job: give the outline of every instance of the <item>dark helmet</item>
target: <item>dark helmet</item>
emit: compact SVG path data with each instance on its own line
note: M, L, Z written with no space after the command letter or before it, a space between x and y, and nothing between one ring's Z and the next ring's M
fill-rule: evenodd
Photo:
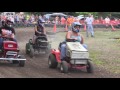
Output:
M37 23L39 24L37 25L40 25L46 22L45 21L44 19L39 19Z
M77 33L80 32L80 29L76 29L75 27L77 26L81 27L81 24L78 22L74 22L72 25L72 31Z
M10 24L14 23L10 20L6 20L7 24L12 23Z

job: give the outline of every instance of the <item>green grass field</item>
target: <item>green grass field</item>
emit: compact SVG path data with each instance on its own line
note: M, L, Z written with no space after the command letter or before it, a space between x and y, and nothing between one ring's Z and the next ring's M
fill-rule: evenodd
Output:
M120 74L120 39L113 39L116 38L120 38L120 32L119 30L114 32L110 31L102 31L98 30L100 31L95 31L95 38L87 38L85 37L85 42L88 46L90 48L88 48L90 53L90 57L96 65L105 69L113 73ZM85 36L85 33L83 32L82 34Z
M94 64L95 65L108 71L112 73L119 74L120 74L120 39L112 39L115 38L120 38L120 30L115 31L111 31L111 29L106 31L106 29L99 29L95 28L94 31L95 29L95 37L93 38L91 37L87 38L86 36L86 32L82 30L81 33L83 35L84 39L84 43L88 45L88 49L89 51L90 57L92 60ZM54 37L54 39L52 39L52 48L56 48L57 49L60 42L62 42L64 40L66 32L61 32L57 33Z

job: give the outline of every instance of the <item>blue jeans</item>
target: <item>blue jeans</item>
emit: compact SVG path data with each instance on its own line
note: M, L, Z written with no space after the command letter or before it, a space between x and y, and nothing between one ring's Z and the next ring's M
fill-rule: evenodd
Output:
M0 38L0 49L2 49L3 43L3 38Z
M13 37L13 41L17 42L18 41L14 38Z
M87 24L86 36L88 37L89 35L89 31L91 34L91 36L95 36L94 35L93 25L91 24Z
M61 47L61 52L60 59L63 60L66 56L66 44L62 44ZM86 48L88 48L86 44L82 44L84 48L88 49Z

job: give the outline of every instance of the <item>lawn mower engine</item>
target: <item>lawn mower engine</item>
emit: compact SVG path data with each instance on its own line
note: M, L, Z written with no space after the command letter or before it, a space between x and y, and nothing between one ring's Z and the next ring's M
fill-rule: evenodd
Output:
M37 46L42 48L46 48L48 44L46 37L41 37L43 36L39 37L36 39L36 44Z
M67 47L66 48L66 56L70 58L70 64L76 64L74 65L81 64L87 64L88 58L89 60L89 54L88 50L83 47L79 42L66 42Z
M17 47L17 43L12 41L6 41L2 42L5 44L3 44L4 50L4 57L9 58L9 57L16 58L17 58L18 53L19 51Z

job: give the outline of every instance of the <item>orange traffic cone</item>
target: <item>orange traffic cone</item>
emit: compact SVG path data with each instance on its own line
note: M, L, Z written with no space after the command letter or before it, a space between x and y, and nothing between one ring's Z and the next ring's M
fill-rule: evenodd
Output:
M84 31L86 31L86 24L84 24Z
M111 23L112 31L115 31L116 30L112 24Z
M54 24L53 31L54 32L56 32L56 24Z

